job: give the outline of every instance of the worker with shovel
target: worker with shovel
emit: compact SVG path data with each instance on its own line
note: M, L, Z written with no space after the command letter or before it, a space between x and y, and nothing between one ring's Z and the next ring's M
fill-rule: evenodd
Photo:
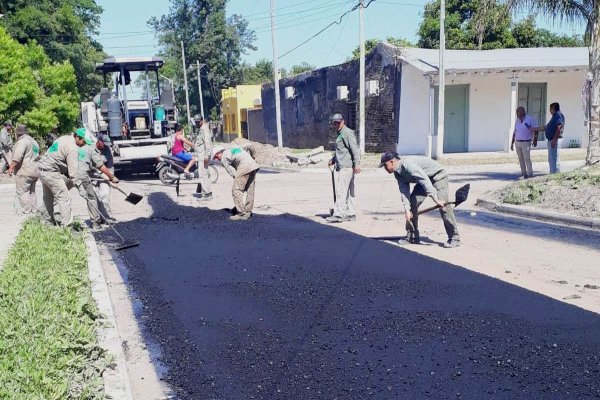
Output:
M393 173L398 183L407 225L407 236L397 242L402 245L410 243L420 244L418 224L419 207L427 197L431 197L439 209L449 240L444 244L444 248L454 248L460 246L460 239L452 204L448 204L448 178L445 170L438 162L422 156L413 156L401 157L395 152L388 151L382 154L379 167L384 167L389 174ZM416 184L411 194L410 189L411 183Z
M232 190L232 195L237 212L237 214L229 216L231 220L249 220L251 217L254 203L255 185L255 179L259 166L249 152L240 147L235 147L227 149L223 146L216 146L213 150L211 159L220 160L225 169L234 179ZM244 193L246 198L244 199Z

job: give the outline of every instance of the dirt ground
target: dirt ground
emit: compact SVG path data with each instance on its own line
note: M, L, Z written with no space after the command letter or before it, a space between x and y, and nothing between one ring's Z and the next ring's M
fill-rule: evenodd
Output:
M558 174L543 176L517 182L510 184L494 193L494 197L501 202L510 204L531 206L548 211L553 210L563 213L585 217L600 218L600 168L590 168Z

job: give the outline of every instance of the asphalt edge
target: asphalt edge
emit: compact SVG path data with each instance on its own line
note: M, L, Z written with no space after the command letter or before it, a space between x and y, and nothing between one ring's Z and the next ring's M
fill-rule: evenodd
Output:
M488 199L482 198L478 198L475 205L486 210L506 214L513 216L539 220L546 222L550 222L558 224L564 224L577 227L582 227L596 231L600 231L600 218L589 218L570 215L561 215L554 212L548 212L529 207L498 203Z
M111 301L108 287L101 264L99 251L95 240L92 234L88 231L84 237L87 250L88 271L92 295L100 313L101 313L106 324L98 329L98 338L100 346L106 350L110 355L114 357L114 368L107 368L103 373L104 388L107 398L129 400L133 400L132 392L127 371L127 365Z

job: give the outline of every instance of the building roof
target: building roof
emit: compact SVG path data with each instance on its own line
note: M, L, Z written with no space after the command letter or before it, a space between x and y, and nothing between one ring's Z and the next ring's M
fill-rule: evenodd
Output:
M572 48L558 48L525 48L482 50L445 50L445 69L447 73L459 72L501 70L511 71L532 70L550 70L555 69L559 70L588 68L588 49L584 47ZM438 49L402 48L400 55L401 59L428 74L438 74L439 53ZM385 47L394 47L385 43Z

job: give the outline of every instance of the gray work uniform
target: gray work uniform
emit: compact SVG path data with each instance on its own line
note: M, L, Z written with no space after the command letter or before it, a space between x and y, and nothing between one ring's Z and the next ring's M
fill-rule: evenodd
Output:
M39 172L37 164L40 154L39 144L28 134L19 136L14 147L13 160L17 162L14 172L15 173L16 193L20 204L24 214L32 214L37 212L38 208L36 192L36 183L39 177Z
M213 145L212 142L212 134L206 121L199 129L194 140L194 150L199 164L198 167L198 171L201 189L201 194L206 194L211 193L211 182L208 175L208 165L212 150Z
M75 183L81 196L86 200L89 215L92 222L100 224L102 223L102 218L99 212L100 207L97 195L92 184L90 177L98 169L104 165L104 161L100 153L95 150L95 148L89 145L85 145L79 149L78 166L78 170Z
M334 211L333 215L339 217L356 216L355 186L354 182L355 178L354 168L360 167L360 151L354 131L345 126L339 132L335 142L335 155L333 160L335 163L335 168L334 175L335 183L336 201L334 205Z
M104 179L93 182L96 187L97 196L102 214L109 218L113 218L112 210L110 203L110 199L112 188L107 176L99 171L94 171L94 178ZM110 139L107 135L100 135L98 139L104 142L104 150L96 150L100 154L107 169L114 175L114 157L113 157Z
M232 196L236 207L239 213L244 214L250 214L253 210L255 190L255 176L259 169L258 165L248 152L239 146L224 150L221 161L223 166L228 173L234 178L232 190ZM244 193L246 193L246 198L244 202Z
M5 168L8 168L8 166L12 160L12 149L13 145L12 134L8 132L6 128L2 128L0 131L0 149L3 153L4 156L0 158L0 172L4 171Z
M412 221L415 228L418 230L418 208L424 202L427 197L431 197L434 201L448 202L448 180L446 172L442 166L437 162L426 157L420 156L407 156L400 159L394 172L394 176L398 183L402 202L405 212L410 209L413 215ZM452 205L447 205L445 210L439 209L449 240L459 240L459 234L455 217ZM412 192L410 192L410 183L416 184Z
M73 220L71 206L71 202L68 191L74 186L73 182L76 178L79 166L78 164L79 150L73 137L69 135L65 135L60 137L53 142L46 153L38 163L38 167L43 188L43 199L45 207L44 217L50 222L65 226L71 224Z

